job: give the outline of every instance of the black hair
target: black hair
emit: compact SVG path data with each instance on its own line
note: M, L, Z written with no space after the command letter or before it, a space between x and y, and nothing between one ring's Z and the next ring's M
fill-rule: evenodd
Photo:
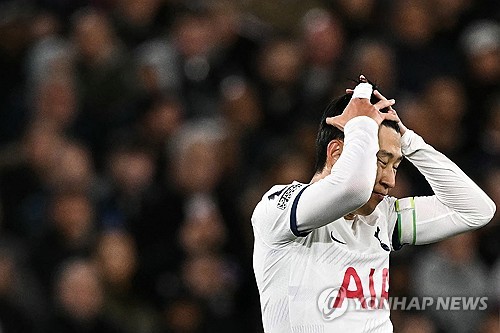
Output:
M351 94L346 94L336 99L332 100L326 108L321 119L316 140L316 157L315 172L320 173L325 167L327 155L327 148L330 141L337 139L344 140L344 133L339 129L326 123L326 118L341 115L344 109L345 109L351 98ZM385 120L380 124L393 129L398 133L401 133L397 122L389 120ZM372 94L370 101L373 104L380 100ZM385 108L379 111L386 113L389 108ZM373 86L374 90L378 88L370 82Z

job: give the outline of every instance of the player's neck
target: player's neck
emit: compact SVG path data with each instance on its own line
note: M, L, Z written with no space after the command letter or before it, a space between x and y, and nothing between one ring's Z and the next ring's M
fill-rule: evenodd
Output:
M344 219L347 220L353 220L357 217L357 213L356 215L353 211L353 213L350 213L344 216Z
M321 177L321 174L320 173L316 173L311 180L310 183L311 184L316 182L325 177Z
M315 173L313 177L310 182L310 183L314 183L326 177L327 175L331 173L331 168L328 168L326 167L320 172Z

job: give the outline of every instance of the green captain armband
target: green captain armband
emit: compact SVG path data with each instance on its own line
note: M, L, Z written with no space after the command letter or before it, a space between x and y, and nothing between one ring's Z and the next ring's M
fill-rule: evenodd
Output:
M399 199L395 201L395 208L397 215L397 220L398 236L400 244L409 244L416 245L416 219L415 204L414 197Z

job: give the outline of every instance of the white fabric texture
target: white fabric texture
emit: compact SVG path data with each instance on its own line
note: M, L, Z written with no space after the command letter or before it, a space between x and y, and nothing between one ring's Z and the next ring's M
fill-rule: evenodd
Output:
M345 135L343 151L328 176L310 185L303 193L298 203L297 210L297 227L300 232L307 232L332 222L357 209L367 202L373 190L376 176L376 154L379 148L378 141L378 125L374 120L365 116L354 118L347 123L344 130Z
M480 227L488 223L494 215L496 208L494 202L454 163L441 153L437 151L413 131L408 130L401 139L403 155L423 174L434 192L434 196L414 198L415 214L415 236L413 230L406 229L413 223L403 223L402 225L405 229L400 232L402 236L401 243L412 244L414 236L416 245L432 243L451 236ZM408 214L407 219L413 218Z

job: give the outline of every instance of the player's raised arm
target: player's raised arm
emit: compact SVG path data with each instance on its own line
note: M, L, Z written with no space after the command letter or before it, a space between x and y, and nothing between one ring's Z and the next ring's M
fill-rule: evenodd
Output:
M326 118L324 126L334 126L344 131L344 140L332 140L325 143L326 147L318 146L326 153L326 157L309 186L303 188L295 198L292 207L290 219L290 227L295 236L303 236L313 229L321 227L338 219L354 211L368 201L371 195L376 176L376 154L379 148L378 139L378 133L379 127L383 120L391 117L393 115L383 114L378 110L394 105L394 100L382 100L372 106L370 102L372 87L369 83L363 82L357 86L347 106L340 116ZM317 140L322 140L320 131Z
M393 238L393 247L397 248L403 244L425 244L435 242L448 237L484 226L492 219L496 209L494 202L454 163L443 154L437 151L412 130L407 130L400 122L402 135L401 142L403 155L423 174L434 192L435 196L407 198L396 200L394 208L397 220L394 230Z

